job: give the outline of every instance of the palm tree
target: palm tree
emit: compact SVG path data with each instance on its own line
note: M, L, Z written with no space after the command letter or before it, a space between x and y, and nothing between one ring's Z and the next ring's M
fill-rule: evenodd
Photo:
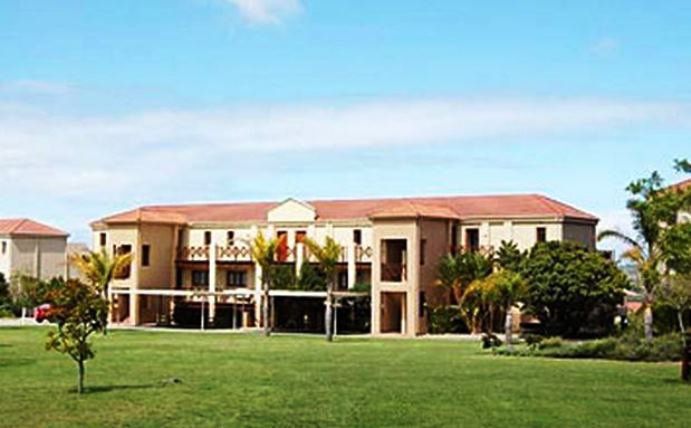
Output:
M509 351L513 351L513 342L512 338L513 332L513 314L512 310L516 303L526 295L527 291L527 283L519 273L509 270L503 270L495 274L496 278L494 282L495 290L494 296L495 302L503 308L505 312L505 321L504 325L505 333L505 338Z
M333 238L327 237L324 245L322 246L310 238L305 238L303 242L310 254L316 258L327 278L327 292L325 313L326 337L327 341L333 341L333 293L336 282L336 267L341 255L341 247Z
M467 287L474 281L478 279L484 278L491 274L493 270L493 264L491 259L478 252L463 252L455 255L449 254L442 257L437 268L437 284L447 289L451 290L457 302L461 301L465 292Z
M112 256L104 249L98 252L91 251L84 253L74 253L69 256L70 262L77 267L77 268L86 279L107 298L109 286L113 279L117 278L117 276L131 265L133 258L133 253L114 253Z
M262 273L261 277L263 294L262 299L262 311L264 335L268 337L271 333L271 327L269 321L269 292L271 287L272 275L275 265L275 256L279 247L285 242L285 235L279 238L267 239L261 232L250 242L250 247L253 260L261 267Z
M630 236L617 230L605 230L598 234L598 241L613 238L622 242L629 247L622 255L622 259L632 262L637 269L639 276L639 283L644 295L643 305L645 337L650 342L653 337L653 318L652 305L658 288L669 272L666 262L667 255L664 250L665 236L669 228L677 224L679 211L684 203L684 197L678 192L662 187L662 179L656 171L650 177L638 180L630 184L627 189L632 196L627 202L627 207L633 218L633 227L637 236Z

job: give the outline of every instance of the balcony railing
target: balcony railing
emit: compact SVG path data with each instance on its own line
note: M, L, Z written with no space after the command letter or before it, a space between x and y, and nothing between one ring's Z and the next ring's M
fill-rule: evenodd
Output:
M249 246L241 246L236 245L227 247L219 246L216 247L216 261L244 261L248 262L252 261L251 250ZM182 246L177 249L177 261L208 261L210 256L211 251L211 246ZM295 263L298 258L298 252L302 250L302 260L316 262L310 255L306 247L296 245L292 247L285 246L277 249L276 254L276 262ZM355 246L354 251L355 262L371 263L374 251L371 247ZM345 263L348 261L348 252L346 246L341 247L340 262Z

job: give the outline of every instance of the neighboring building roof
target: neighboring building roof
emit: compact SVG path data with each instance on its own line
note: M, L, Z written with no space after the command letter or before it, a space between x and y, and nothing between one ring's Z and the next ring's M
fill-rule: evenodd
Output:
M670 187L677 190L685 190L691 187L691 178L688 179L683 181L682 181L671 186Z
M376 218L409 217L425 217L458 219L465 220L495 218L541 218L570 219L594 223L598 221L597 217L568 205L539 194L519 195L469 196L402 198L345 200L326 200L304 201L315 208L318 220L329 221ZM91 225L106 224L150 223L171 224L230 222L266 222L267 212L279 204L275 202L253 202L247 203L169 205L147 206L105 217Z
M35 221L30 219L21 218L19 219L0 219L0 235L19 236L33 236L56 237L67 237L68 233L58 229Z

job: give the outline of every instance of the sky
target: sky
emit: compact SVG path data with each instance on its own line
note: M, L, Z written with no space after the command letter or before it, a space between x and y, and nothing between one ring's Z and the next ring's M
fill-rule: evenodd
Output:
M63 1L7 0L0 2L0 217L29 217L68 230L73 241L89 241L89 221L140 205L164 203L435 195L543 193L601 217L601 226L629 231L625 186L657 169L670 183L684 179L672 170L673 159L691 155L691 1L537 1L175 0Z

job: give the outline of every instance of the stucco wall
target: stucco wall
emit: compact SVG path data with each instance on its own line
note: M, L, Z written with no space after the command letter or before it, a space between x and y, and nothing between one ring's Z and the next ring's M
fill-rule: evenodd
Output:
M557 240L562 240L562 226L560 222L546 220L542 221L508 220L494 220L490 221L464 222L460 226L460 231L458 234L458 245L466 247L467 243L465 242L467 229L474 228L479 230L479 238L481 247L498 249L501 245L502 240L515 242L521 250L529 249L533 247L537 241L537 227L545 227L548 241Z
M0 273L2 273L8 281L11 275L11 247L9 237L0 237ZM1 253L3 242L5 247L5 252Z
M106 230L96 230L93 234L93 248L100 251L100 233L105 232L107 241L105 248L108 253L111 254L114 246L131 245L132 251L136 254L139 250L138 230L136 225L119 225L115 226L111 226ZM129 278L125 279L114 279L110 287L117 288L128 288L136 286L138 278L138 269L136 269L136 264L133 264Z
M591 249L595 249L596 239L596 233L594 225L570 222L563 225L563 241L570 241L580 243Z
M140 288L153 288L157 289L174 288L173 269L176 233L176 227L169 225L140 225L140 244L135 254L133 266L137 266L138 271L138 284ZM145 244L150 246L150 262L148 267L142 266L142 248Z
M430 309L443 305L448 304L449 294L443 289L436 285L437 273L437 267L441 258L448 253L450 245L450 237L448 233L448 221L442 220L422 220L419 225L420 231L420 239L426 241L425 248L425 256L424 264L419 264L419 291L424 291L427 305ZM422 333L426 332L428 328L425 315L419 318L417 328L417 333ZM419 306L417 311L419 316Z
M48 279L53 277L66 275L66 238L60 237L55 238L41 237L15 237L11 239L9 246L11 254L9 270L10 274L21 272L44 279Z

